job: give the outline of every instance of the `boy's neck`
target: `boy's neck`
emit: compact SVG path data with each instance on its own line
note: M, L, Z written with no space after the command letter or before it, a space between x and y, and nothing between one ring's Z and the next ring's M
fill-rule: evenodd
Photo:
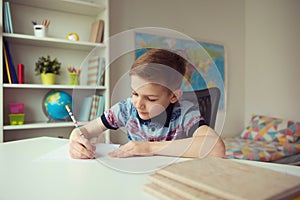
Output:
M163 125L164 127L168 127L169 125L172 114L173 109L174 107L174 103L170 103L166 109L165 110L165 111L158 115L152 118L145 120L141 119L137 111L137 115L140 122L144 124L155 123Z

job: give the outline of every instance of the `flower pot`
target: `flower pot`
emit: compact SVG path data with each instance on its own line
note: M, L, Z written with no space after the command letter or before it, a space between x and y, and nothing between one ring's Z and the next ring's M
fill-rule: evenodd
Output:
M53 85L55 82L55 74L53 73L42 73L41 76L42 84L47 85Z

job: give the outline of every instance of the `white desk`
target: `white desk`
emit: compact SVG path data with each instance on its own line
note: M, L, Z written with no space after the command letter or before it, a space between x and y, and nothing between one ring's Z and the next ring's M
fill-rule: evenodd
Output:
M147 177L149 173L139 174L120 172L112 169L100 163L94 162L36 162L35 160L60 147L66 144L69 140L54 138L42 137L40 138L30 139L0 144L0 200L28 199L32 200L39 199L48 200L64 199L81 200L86 199L90 200L97 199L120 199L124 200L131 199L155 199L143 191L143 185L148 182ZM238 162L248 163L274 169L288 173L296 174L300 176L300 167L275 164L266 164L258 162L243 161Z

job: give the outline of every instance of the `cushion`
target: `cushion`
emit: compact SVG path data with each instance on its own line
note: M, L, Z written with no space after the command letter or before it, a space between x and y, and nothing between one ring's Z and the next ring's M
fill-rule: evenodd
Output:
M226 158L231 158L251 160L262 161L273 161L300 153L300 143L290 143L282 144L278 142L273 142L259 141L243 139L238 137L234 138L226 138L223 140L225 144L226 148Z
M242 133L241 132L240 138L246 139L250 139L260 141L273 141L282 143L289 142L300 142L300 122L296 122L291 120L286 120L279 118L272 117L252 114L252 117L249 124Z

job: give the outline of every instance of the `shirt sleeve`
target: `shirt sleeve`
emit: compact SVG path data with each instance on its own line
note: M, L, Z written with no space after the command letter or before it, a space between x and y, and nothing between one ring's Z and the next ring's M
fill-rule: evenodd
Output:
M132 105L131 97L127 99L123 100L114 105L109 109L105 111L101 117L101 119L106 128L111 129L117 129L126 125L126 123L130 117L130 114L133 106Z
M183 103L186 105L183 107L182 118L183 116L182 123L183 130L184 132L186 137L192 137L197 128L203 125L207 125L204 118L202 117L200 112L197 106L194 105L190 102L186 103Z

